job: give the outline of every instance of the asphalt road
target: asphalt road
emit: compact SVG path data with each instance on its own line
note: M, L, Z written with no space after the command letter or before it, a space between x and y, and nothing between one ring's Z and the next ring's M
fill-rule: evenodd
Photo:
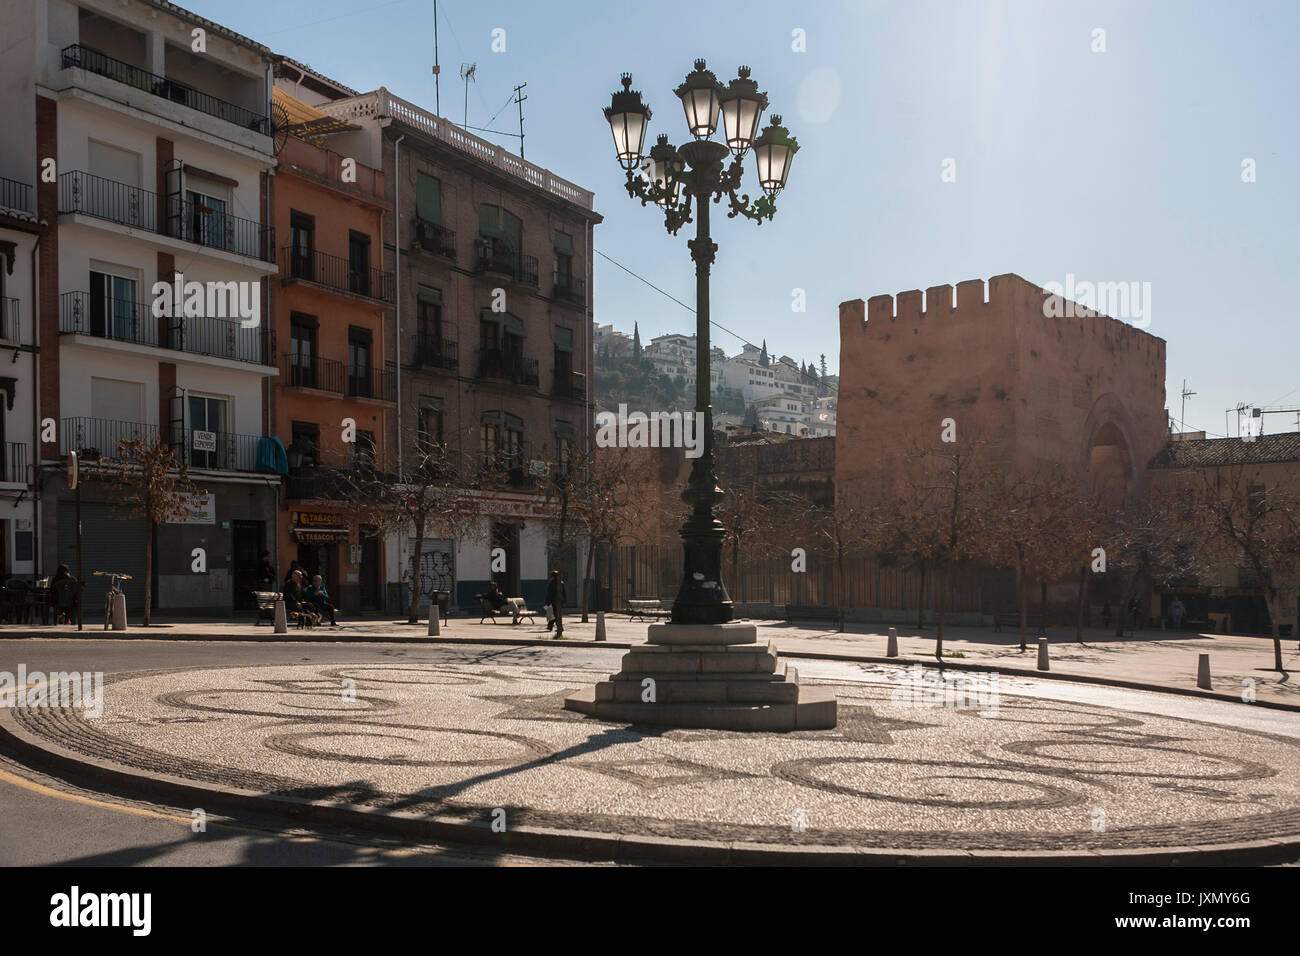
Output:
M194 832L191 808L160 805L101 791L74 777L53 776L14 761L11 755L0 753L0 865L146 866L151 865L211 866L498 865L567 865L576 861L454 846L411 845L363 833L292 828L272 819L208 816L204 832ZM568 664L591 664L615 670L622 650L558 645L539 647L290 643L246 644L136 640L0 639L0 671L39 670L118 672L178 668L362 661L529 662L562 660ZM1054 681L1003 678L1004 692L1083 702L1300 736L1300 715L1218 701ZM799 670L806 679L890 680L891 667L827 661L800 661Z

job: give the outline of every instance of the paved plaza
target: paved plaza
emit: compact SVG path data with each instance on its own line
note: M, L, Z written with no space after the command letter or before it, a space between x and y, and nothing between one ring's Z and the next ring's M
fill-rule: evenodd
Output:
M99 718L70 709L16 708L6 715L7 726L34 742L90 760L221 788L350 805L387 814L425 815L482 825L500 808L508 831L562 831L666 841L692 840L773 847L1078 854L1300 840L1300 714L1219 701L1002 675L995 683L973 674L943 691L928 666L918 686L913 666L827 661L801 662L802 681L835 689L840 721L835 730L763 733L661 729L606 723L563 710L563 698L617 670L621 651L589 647L466 646L376 647L367 660L166 669L110 674Z

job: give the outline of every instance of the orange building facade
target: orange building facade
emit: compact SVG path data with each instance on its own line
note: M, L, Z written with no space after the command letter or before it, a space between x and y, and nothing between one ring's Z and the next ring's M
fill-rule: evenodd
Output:
M339 475L384 465L389 416L396 406L396 376L385 351L384 318L393 297L392 275L383 271L384 174L307 142L290 136L278 157L273 200L280 272L274 301L275 357L280 371L273 403L274 430L287 448L289 469L282 491L276 566L282 579L291 560L298 560L310 574L321 573L338 607L345 612L383 609L384 553L382 539L350 518L341 499Z

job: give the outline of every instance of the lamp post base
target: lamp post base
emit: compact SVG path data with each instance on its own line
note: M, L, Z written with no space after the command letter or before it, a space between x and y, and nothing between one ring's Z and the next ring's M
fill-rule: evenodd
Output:
M715 625L651 624L647 645L634 647L623 658L620 672L565 699L564 709L610 721L650 725L748 731L781 731L827 729L837 726L837 702L831 687L800 687L796 669L779 661L773 644L759 645L755 625L737 622Z

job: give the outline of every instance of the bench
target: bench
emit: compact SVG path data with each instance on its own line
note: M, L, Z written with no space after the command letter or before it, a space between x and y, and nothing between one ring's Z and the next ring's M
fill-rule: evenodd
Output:
M786 622L792 622L796 619L807 620L825 620L838 621L841 613L837 607L817 605L792 605L786 604L785 609Z
M643 619L652 618L657 619L665 617L671 614L671 607L666 607L659 599L628 599L625 613L629 613L629 622L640 616Z
M493 607L489 600L483 596L478 598L483 613L479 624L490 618L494 624L498 623L497 616L509 617L512 624L516 624L524 618L528 618L530 623L535 624L535 617L541 612L536 612L527 608L525 601L522 597L507 598L507 605L499 609Z
M274 623L275 604L282 599L282 592L268 591L254 591L253 595L257 606L257 624L261 624L264 620L269 623ZM286 620L295 622L299 628L308 627L313 627L320 621L320 615L313 612L303 611L289 611L286 605Z
M994 614L994 632L1000 632L1004 625L1019 628L1020 616L1018 612ZM1026 614L1027 627L1036 629L1036 634L1045 634L1045 628L1041 614Z

